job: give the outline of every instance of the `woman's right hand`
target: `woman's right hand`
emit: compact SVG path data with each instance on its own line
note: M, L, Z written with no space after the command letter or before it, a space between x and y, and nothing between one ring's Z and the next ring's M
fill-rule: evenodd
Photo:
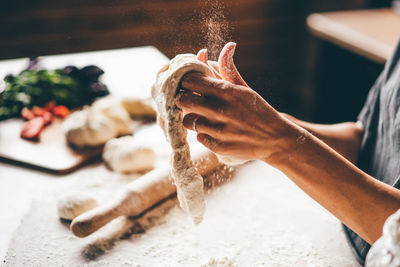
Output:
M188 73L181 81L182 91L177 95L176 103L186 114L182 120L185 127L198 133L197 140L214 152L223 155L245 160L258 159L273 164L275 160L279 160L279 155L290 153L293 142L306 131L292 123L281 115L258 94L250 88L242 85L238 85L224 80L208 77L199 73Z

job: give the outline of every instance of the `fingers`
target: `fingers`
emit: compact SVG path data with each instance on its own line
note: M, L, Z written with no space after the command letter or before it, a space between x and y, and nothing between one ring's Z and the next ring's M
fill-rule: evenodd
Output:
M213 72L216 78L221 79L221 77L219 73L219 70L218 63L214 61L208 61L208 56L207 49L203 48L205 49L198 50L200 51L197 54L197 59L205 64L209 65L209 66Z
M210 135L215 137L219 137L224 131L226 127L224 123L210 121L204 117L194 113L190 113L190 114L185 115L183 119L183 125L187 128L191 130L195 131L199 133L206 133Z
M221 75L219 73L219 67L218 62L212 60L208 60L208 62L207 62L209 66L210 66L213 71L213 72L217 79L222 79Z
M218 153L218 150L221 150L222 142L206 134L198 134L196 139L206 147L212 151Z
M201 115L205 117L211 117L220 118L225 113L223 109L224 107L223 103L221 103L215 98L202 96L187 90L182 90L184 91L179 92L175 100L176 105L180 108L186 113L195 113Z
M249 147L242 143L234 142L230 142L222 141L211 136L206 134L198 134L197 136L197 140L210 150L221 155L233 156L234 155L242 155L244 150L250 151L249 152L246 159L255 157L252 154L253 149Z
M189 73L185 75L182 79L181 84L183 88L198 92L203 95L221 95L220 90L229 87L224 83L220 79L224 80L232 84L244 86L249 87L243 79L237 70L234 64L233 59L234 51L235 53L236 43L232 42L228 42L224 47L221 52L219 56L218 62L212 61L207 61L207 49L201 49L197 55L197 59L202 62L209 65L213 71L217 79L210 78L200 73Z
M221 80L220 80L205 76L206 75L196 72L191 72L193 73L188 73L184 75L181 81L181 87L188 90L193 91L205 96L218 96L222 94L221 90L227 89L229 88L229 84Z
M194 113L189 113L183 117L183 123L184 127L185 127L190 130L197 131L197 121L200 117L200 116Z
M207 64L208 57L207 53L207 49L201 49L197 54L197 59L205 64Z
M210 60L209 59L208 64L215 72L219 73L219 66L217 61Z
M210 120L200 115L194 113L190 113L185 115L183 119L183 124L185 128L195 131L199 134L206 134L214 138L228 142L248 142L248 133L238 130L235 126L230 124L229 122L225 123L220 121L214 120ZM252 133L252 137L253 141L258 139L265 140L256 134Z
M237 70L235 66L233 61L233 57L235 50L236 47L236 43L232 42L228 42L224 47L221 52L218 59L219 68L219 72L222 78L223 79L234 84L249 87L243 79Z

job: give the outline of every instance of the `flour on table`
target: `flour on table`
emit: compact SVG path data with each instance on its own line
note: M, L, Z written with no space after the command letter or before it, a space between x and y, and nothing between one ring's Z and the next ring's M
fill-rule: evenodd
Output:
M202 221L205 210L205 204L203 188L203 179L192 162L188 143L186 139L187 132L182 123L182 111L175 105L175 98L181 79L186 73L195 71L203 73L209 76L215 77L212 70L209 66L197 60L196 56L192 54L182 54L177 56L173 59L160 70L152 89L152 96L156 103L158 111L157 120L173 150L171 154L172 175L176 184L178 197L181 207L192 215L193 220L196 224Z
M68 220L72 220L76 217L83 213L92 209L98 206L98 202L94 197L89 194L81 192L73 192L62 195L57 202L57 208L58 214L60 218Z
M229 257L217 258L211 257L207 263L208 264L201 265L201 267L238 267L238 263L237 265L234 260L230 259Z
M128 231L133 235L124 235L128 221L123 217L117 219L86 238L77 238L70 232L69 225L59 219L55 212L57 196L66 189L84 191L94 195L101 204L114 195L116 190L135 179L135 175L126 176L111 172L101 165L97 168L85 168L64 180L60 180L62 186L49 188L45 198L35 201L17 228L8 247L6 257L0 261L0 266L33 266L37 267L58 266L156 266L177 267L196 266L229 263L233 266L304 267L359 267L351 252L339 221L317 204L281 173L261 162L253 162L241 167L230 181L219 186L217 190L211 190L207 196L208 209L201 224L195 227L188 222L190 218L176 206L176 199L170 199L136 221L134 227Z

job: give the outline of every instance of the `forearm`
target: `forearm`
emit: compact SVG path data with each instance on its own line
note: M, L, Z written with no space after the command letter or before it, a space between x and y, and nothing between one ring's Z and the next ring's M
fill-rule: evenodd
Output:
M193 73L182 80L182 87L186 89L177 96L176 103L186 114L183 120L184 127L197 131L197 140L214 152L221 155L234 157L238 159L260 159L281 170L308 194L366 240L371 243L377 239L381 234L382 225L388 216L400 208L400 191L373 178L362 171L330 147L331 146L348 158L354 161L357 156L363 129L354 124L337 125L328 127L318 126L297 121L298 125L289 119L285 118L274 109L260 96L251 89ZM350 150L345 146L353 146ZM344 127L344 131L337 128ZM325 142L316 137L321 137ZM305 129L310 130L314 135Z
M305 129L324 142L340 154L350 161L354 163L356 162L358 155L362 137L363 135L363 128L361 123L347 122L335 124L316 124L302 121L290 115L286 114L281 114L299 126Z
M293 149L280 154L275 154L273 158L268 159L267 162L281 170L283 172L304 191L333 214L344 223L356 232L369 243L373 243L376 239L380 237L383 224L387 217L400 208L400 194L399 190L380 182L363 172L316 137L304 131L300 138L294 136L288 142ZM300 129L297 133L301 133Z

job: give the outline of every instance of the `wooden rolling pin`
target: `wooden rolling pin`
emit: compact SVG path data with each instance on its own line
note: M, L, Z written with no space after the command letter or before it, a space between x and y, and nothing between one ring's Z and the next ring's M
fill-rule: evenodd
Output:
M114 199L108 203L97 207L75 218L72 222L70 227L73 234L79 237L85 237L98 230L112 220L120 216L139 216L154 205L175 193L176 193L176 188L169 176L171 168L167 167L156 169L146 174L125 186L121 193ZM205 149L202 149L192 155L192 159L202 177L222 165L214 154Z

